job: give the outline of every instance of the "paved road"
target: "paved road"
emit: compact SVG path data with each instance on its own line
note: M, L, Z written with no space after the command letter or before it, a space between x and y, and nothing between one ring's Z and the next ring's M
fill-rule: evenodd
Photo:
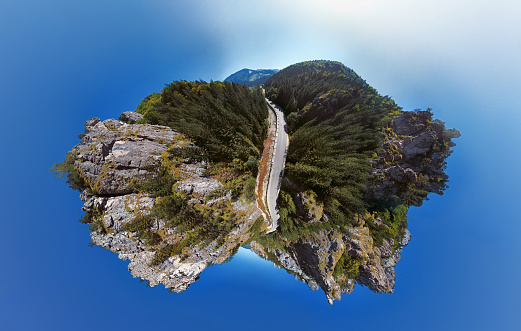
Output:
M277 135L276 133L274 152L272 158L272 163L269 180L267 191L267 206L272 222L272 226L267 232L274 232L278 226L280 217L278 211L277 205L276 203L284 170L287 151L289 141L286 129L286 124L284 115L281 109L272 102L268 101L271 110L275 113L277 121Z

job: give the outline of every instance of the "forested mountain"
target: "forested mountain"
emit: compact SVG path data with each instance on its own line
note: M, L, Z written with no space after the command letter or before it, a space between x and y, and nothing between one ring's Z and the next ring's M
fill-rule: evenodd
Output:
M325 228L336 227L340 229L362 223L369 224L374 238L379 242L383 238L399 240L407 226L406 213L409 206L420 205L430 191L441 194L446 187L447 176L442 170L452 145L450 139L458 136L460 132L445 129L441 121L433 121L430 110L419 112L403 112L391 98L381 95L353 71L339 62L327 61L310 61L292 65L280 71L268 79L265 86L267 97L282 107L285 111L290 139L285 174L279 200L281 219L279 234L283 238L295 238L304 233L315 232ZM303 211L302 199L313 201L323 217L319 220ZM374 225L376 218L387 224L383 227Z
M267 79L280 70L276 69L262 69L254 70L245 68L245 69L240 70L233 74L229 76L224 80L227 82L233 82L241 84L245 84L247 86L252 86L261 85L265 83Z
M287 115L303 107L314 100L314 98L324 94L333 89L345 90L346 89L352 89L370 95L378 96L375 89L370 86L359 76L351 69L338 62L334 61L315 60L295 64L290 66L275 74L266 81L266 91L269 98L284 109Z
M381 95L352 70L338 62L320 60L297 63L273 74L265 83L265 95L284 109L289 139L285 170L277 203L280 217L276 231L271 233L264 231L273 224L258 202L269 176L262 176L274 150L286 147L273 145L278 130L284 130L278 119L270 124L268 108L261 88L245 86L274 72L256 72L245 69L227 78L239 82L175 81L144 99L134 112L124 112L118 120L88 119L80 143L67 153L65 160L50 169L60 176L66 175L70 187L81 191L86 213L79 222L90 224L92 243L119 253L121 258L131 260L132 273L155 284L163 283L173 291L184 291L208 265L226 262L242 245L248 245L253 251L303 280L313 289L321 287L330 302L351 291L356 283L366 285L376 292L392 292L394 287L394 267L410 237L407 227L408 207L421 205L429 193L443 194L449 177L444 171L453 139L460 135L456 129L446 129L443 122L433 119L430 110L403 111L391 98Z
M172 148L168 151L172 156L190 159L196 161L209 161L207 174L217 176L234 196L244 196L251 200L255 198L255 183L259 161L268 125L268 116L266 102L260 88L250 88L236 83L222 82L195 82L177 81L169 84L158 94L153 94L145 98L135 111L145 116L137 123L157 124L167 126L178 131L194 142L196 146L187 146Z
M349 293L357 282L368 286L375 292L390 292L394 286L394 266L410 236L407 230L407 211L410 206L420 206L430 192L442 194L449 177L443 171L454 144L450 141L461 134L455 129L446 130L443 121L433 120L431 111L403 111L391 98L381 95L353 71L339 62L327 61L308 61L289 66L269 78L265 83L266 96L284 109L290 138L286 167L278 202L281 218L277 232L257 239L254 251L314 286L308 277L317 280L329 299L339 299L341 293ZM299 265L289 267L289 256Z
M266 94L272 100L283 107L287 116L290 138L286 169L287 182L294 184L285 187L287 193L295 195L297 191L311 191L324 206L324 211L332 224L343 225L353 224L355 213L363 214L369 206L364 199L364 191L372 170L370 160L381 146L383 128L387 126L392 118L398 116L401 110L392 99L380 95L353 71L338 62L324 61L310 61L289 66L271 77L266 83ZM297 227L298 218L296 214L286 216L291 228Z

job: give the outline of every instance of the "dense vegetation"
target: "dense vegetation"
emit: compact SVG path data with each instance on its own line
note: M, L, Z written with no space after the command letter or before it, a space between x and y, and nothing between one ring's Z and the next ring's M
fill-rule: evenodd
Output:
M242 196L251 201L255 200L254 192L258 163L267 129L267 109L263 94L259 88L251 89L239 84L224 82L213 82L209 83L179 81L168 84L159 94L155 93L144 99L136 111L145 115L141 122L168 126L182 133L198 146L175 146L168 150L168 155L152 176L139 181L135 190L149 192L156 197L160 197L151 213L145 216L135 218L128 226L130 231L137 230L140 237L159 247L152 264L159 264L171 255L182 255L184 247L216 240L218 246L223 244L225 238L240 217L232 208L229 200L215 202L211 206L187 203L188 197L172 189L179 162L207 161L210 165L206 173L219 179L224 185L224 189L210 194L207 199L213 199L230 192L234 197ZM183 239L176 244L159 245L162 241L161 233L150 230L151 220L156 218L165 220L168 228L174 228L178 234L185 234Z
M185 247L192 247L198 244L207 244L216 239L218 247L224 243L224 239L235 225L235 221L241 216L233 210L228 200L215 202L210 206L196 204L192 205L187 202L187 195L173 190L175 179L171 174L176 170L177 162L170 160L156 168L155 172L148 174L151 177L137 183L136 188L140 191L150 192L153 197L159 198L151 213L136 216L133 220L125 225L125 230L137 233L138 237L145 240L147 244L156 246L157 251L152 264L159 264L171 256L175 255L188 256L183 253ZM176 243L163 244L164 232L152 229L152 225L156 219L164 220L167 228L175 229L176 234L183 235L183 240Z
M407 211L410 206L420 206L430 192L441 194L446 187L447 176L443 171L446 156L450 155L451 139L459 136L458 130L446 130L443 122L433 120L431 111L402 112L392 99L381 95L354 72L337 61L310 61L289 66L268 79L266 83L266 95L285 110L290 140L285 171L278 202L281 220L277 231L258 240L265 248L284 250L299 242L310 234L333 229L346 233L351 226L363 226L368 228L375 246L382 246L385 241L396 249L407 227ZM333 276L343 280L357 278L361 264L365 262L345 251L335 267ZM406 144L405 137L421 130L421 139L415 140L418 151L418 142L423 142L427 149L408 155L396 144Z
M132 232L156 252L152 264L158 264L173 255L187 256L185 248L216 241L217 247L224 244L226 237L244 215L234 210L229 199L217 199L208 204L190 203L190 199L202 199L195 194L178 192L175 188L177 183L182 177L182 164L200 162L199 166L206 166L206 175L219 179L225 187L206 196L207 202L231 192L232 197L242 197L250 201L255 201L255 182L258 165L268 125L267 106L261 89L227 82L192 82L180 81L168 84L160 93L154 93L145 98L135 110L145 116L138 122L169 126L179 132L173 146L164 153L160 164L146 167L147 172L132 179L127 189L156 198L156 203L150 212L135 212L135 217L123 226L122 230ZM83 191L90 187L76 167L74 154L70 151L63 162L55 165L50 170L59 176L67 176L67 182L71 188ZM95 208L86 213L79 222L89 224L89 230L105 234L113 230L104 226L103 211ZM173 229L176 236L181 239L172 243L165 231L158 228L158 220L164 221L165 228Z
M320 201L324 203L326 212L333 224L343 224L348 220L352 219L355 212L362 212L366 206L363 200L363 194L371 169L368 159L375 153L380 146L380 134L381 128L388 120L388 116L397 107L391 102L375 103L373 98L353 90L333 90L317 99L301 111L292 128L290 144L287 159L287 177L317 194Z
M233 196L243 196L251 201L255 199L255 181L262 148L268 125L268 117L266 103L260 88L250 88L235 83L223 82L194 82L179 81L168 84L159 94L155 93L145 98L135 111L143 114L144 118L139 122L153 124L166 125L184 134L193 141L198 147L173 148L168 152L177 157L190 157L196 161L206 160L211 162L211 166L207 173L216 177L224 183L227 190L231 191Z
M269 98L284 109L287 116L298 109L302 109L317 97L335 89L341 90L352 89L376 98L380 98L375 89L370 86L359 76L352 70L339 62L318 60L299 63L292 65L275 74L266 81L266 92Z
M409 179L386 186L389 179L380 170L395 167L406 158L394 144L410 134L395 132L389 123L403 112L390 97L382 96L353 71L337 61L310 61L293 65L275 74L266 81L266 95L285 110L290 141L278 204L280 219L278 230L269 235L259 235L266 228L262 218L257 219L251 229L251 239L267 248L268 258L279 264L273 250L283 250L309 235L334 229L347 234L348 227L363 226L368 227L375 246L383 246L384 240L397 246L407 226L406 214L409 206L420 205L429 192L441 193L445 188L448 177L433 160L443 161L450 153L450 138L458 136L459 132L445 129L442 122L433 121L431 112L407 112L416 124L424 127L428 139L438 139L428 152L414 158L424 167ZM168 84L160 93L154 93L145 98L135 110L145 116L138 123L165 125L179 131L178 140L163 156L161 164L150 168L147 174L134 180L131 187L135 192L146 193L158 199L151 213L139 214L122 229L133 233L156 251L153 264L159 264L172 255L187 257L187 247L214 241L220 246L242 215L233 209L229 199L214 199L230 193L234 198L241 197L253 202L255 198L255 180L268 124L268 114L262 90L228 82L194 82L179 81ZM189 202L203 197L175 191L182 163L203 162L207 167L206 174L222 181L224 187L205 196L207 204ZM357 278L363 259L352 256L347 249L334 267L333 276L346 280ZM88 186L74 166L74 156L69 153L64 161L50 169L58 175L67 175L67 181L73 189L83 190ZM102 211L93 210L87 213L80 221L89 224L92 231L107 232L102 219ZM164 230L158 230L158 220L164 220L166 228L175 229L176 240L168 240ZM370 194L371 187L378 187L375 194ZM407 117L401 116L394 123Z
M354 224L354 214L364 214L368 206L364 200L363 193L372 170L369 160L381 146L382 130L391 120L400 113L400 109L390 98L381 96L352 70L337 62L325 61L311 61L293 65L277 73L267 81L266 90L267 96L283 107L287 116L290 138L285 175L291 185L286 185L281 193L282 218L281 231L288 233L304 225L294 209L291 197L299 192L310 191L316 195L318 203L324 204L324 213L328 216L330 224L340 226Z
M268 115L265 101L260 88L251 89L239 84L224 82L213 82L209 83L178 81L169 84L163 89L160 95L153 94L143 100L136 110L144 115L142 122L169 126L187 136L208 153L210 161L231 163L236 158L246 163L250 157L259 158L268 125L267 121Z

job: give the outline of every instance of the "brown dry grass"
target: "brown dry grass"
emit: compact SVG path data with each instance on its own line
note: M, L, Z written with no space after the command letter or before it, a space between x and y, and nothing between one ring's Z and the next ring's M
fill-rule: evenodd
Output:
M269 174L270 164L270 160L271 152L274 146L274 141L276 130L276 122L273 120L268 130L267 136L264 142L263 147L263 153L262 153L259 165L256 189L257 200L257 204L259 208L265 215L269 215L263 197L263 192L264 184Z

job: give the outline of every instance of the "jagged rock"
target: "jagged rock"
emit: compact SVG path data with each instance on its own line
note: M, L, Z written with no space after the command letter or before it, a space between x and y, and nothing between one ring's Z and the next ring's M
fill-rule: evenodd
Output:
M438 194L442 194L445 188L448 177L443 170L446 164L445 159L451 152L449 148L455 144L449 140L460 136L459 131L452 129L445 129L443 123L436 121L432 121L432 114L428 111L406 111L392 121L391 126L392 130L396 136L388 135L384 141L376 159L372 161L373 171L372 180L368 183L365 195L368 200L373 200L387 201L399 196L404 196L406 191L413 187L417 189ZM421 205L421 201L407 201L414 205Z
M139 113L132 111L124 111L120 116L120 120L124 122L129 124L133 124L137 122L139 119L143 118L143 115Z
M278 249L275 249L275 254L277 258L285 269L289 270L298 274L302 273L302 271L299 266L296 260L292 258L289 254Z
M231 257L251 236L249 232L254 222L261 214L254 204L239 200L233 201L231 194L224 192L217 198L207 201L210 193L223 189L223 185L216 179L206 175L206 163L187 160L176 165L177 182L174 187L177 191L185 193L190 205L196 208L217 206L227 202L240 215L233 228L219 244L215 241L195 244L184 248L181 255L170 257L158 265L152 266L157 251L165 245L180 243L186 235L168 227L166 220L153 218L151 228L162 233L162 247L147 246L137 233L125 231L125 225L137 216L149 214L157 200L146 194L132 193L129 186L134 178L147 173L149 166L162 162L162 154L169 148L195 146L189 140L180 140L176 132L166 127L125 123L113 120L101 121L97 118L87 121L81 145L74 147L75 166L93 189L80 195L85 202L83 210L93 213L104 229L91 232L92 243L119 254L119 259L130 260L129 267L133 276L148 280L151 286L162 284L174 291L181 292L190 286L208 265L222 263ZM392 292L395 284L394 268L400 259L403 248L411 238L407 229L400 241L387 239L377 248L365 221L359 219L358 226L349 227L345 234L335 229L317 231L288 242L283 248L271 249L253 241L250 246L253 251L291 273L314 290L322 288L329 302L340 299L342 293L351 293L356 283L364 285L376 292ZM441 169L446 157L446 150L436 150L442 137L456 137L457 133L444 129L442 124L430 121L430 112L406 112L393 121L393 129L398 136L385 140L378 159L373 162L375 180L368 195L377 199L386 199L422 174L436 174L440 179L446 176ZM308 223L328 222L328 217L311 192L301 191L294 196L299 217ZM357 261L359 275L335 272L336 264L347 254ZM429 191L442 192L444 184L429 183ZM428 164L415 163L419 155L431 160ZM375 218L374 224L381 227L386 226L381 219ZM137 119L125 114L129 122ZM295 185L286 180L288 185Z
M406 160L416 157L418 155L427 153L433 146L436 141L436 136L433 131L426 130L414 136L408 136L403 143L403 153Z
M345 248L341 233L334 230L328 231L324 231L308 236L301 237L295 244L290 246L288 250L293 254L300 263L305 273L313 278L316 282L324 291L329 299L340 299L341 290L339 286L332 275L336 264L341 257Z
M316 200L316 195L311 191L307 191L305 192L297 193L294 200L298 209L299 213L303 216L308 223L315 223L323 221L323 204Z
M149 281L149 285L153 287L159 284L164 284L166 288L176 292L182 292L187 289L190 285L198 279L201 272L208 266L208 262L202 261L193 263L182 261L177 257L171 257L155 268L150 266L155 253L145 250L138 253L120 253L119 258L123 260L131 260L128 267L134 277L138 277Z
M432 118L430 112L424 111L413 112L411 111L406 111L399 116L393 120L393 128L394 132L398 135L412 135L416 134L425 128L425 120Z
M314 234L303 236L296 241L289 244L285 250L277 249L271 251L268 247L264 247L257 242L251 242L251 249L261 257L268 258L269 251L276 257L278 265L294 274L300 279L307 283L310 288L314 290L319 287L323 289L330 304L334 298L340 300L341 293L350 293L354 286L354 280L342 280L345 284L342 288L333 275L333 272L336 264L341 257L345 249L345 245L341 233L335 230L328 231L324 230Z
M403 183L414 180L416 176L416 174L413 169L408 168L404 169L401 166L397 165L399 166L394 166L387 169L387 172L390 177L391 180L396 182Z
M143 244L139 241L132 240L126 235L122 233L117 233L101 234L97 232L91 232L91 238L92 242L100 247L102 247L114 252L123 252L127 254L132 253L136 253L144 251Z
M354 228L349 228L349 234L344 234L343 239L345 242L346 249L350 255L361 261L359 268L360 273L356 281L360 284L368 286L373 291L378 292L392 292L393 288L393 285L388 278L385 273L384 267L380 256L378 247L375 246L368 227L356 227Z
M200 163L198 164L184 164L180 167L182 168L181 175L181 180L178 184L176 188L178 191L189 194L194 194L199 197L205 197L211 192L223 187L223 186L217 179L213 178L209 178L205 173L204 163Z
M108 228L112 228L116 233L120 230L121 226L129 221L139 214L144 214L149 212L155 204L155 199L146 195L136 194L129 194L125 195L112 197L100 197L93 195L88 197L82 209L86 211L102 211L104 225Z
M183 291L199 278L199 274L209 265L222 263L231 257L243 243L250 238L250 229L261 213L254 204L239 200L233 202L231 195L227 194L208 203L209 207L223 203L230 203L239 218L230 232L219 245L214 241L207 243L197 243L183 249L183 256L173 256L156 266L151 265L157 251L161 247L149 246L134 232L125 231L125 225L138 216L147 216L156 204L156 199L144 193L133 193L129 186L135 179L149 171L150 167L162 163L162 155L168 148L185 147L197 147L187 139L180 140L177 132L167 127L144 124L130 124L110 119L102 122L96 117L86 122L81 144L74 147L72 153L75 159L75 166L90 188L79 196L85 202L82 209L92 215L88 222L98 222L98 229L91 233L92 243L119 254L119 259L130 260L129 267L133 276L148 280L151 287L161 283L173 291L179 292ZM204 162L194 163L188 159L183 162L179 161L176 167L179 178L176 185L177 190L188 194L187 198L192 205L203 205L209 193L223 187L219 180L207 176ZM165 220L153 217L150 229L162 233L163 245L179 243L187 235L170 228ZM141 115L126 111L121 117L130 123L139 119Z
M402 239L395 250L393 250L394 240L385 240L382 246L376 248L368 227L361 226L349 228L347 233L341 233L336 230L324 231L304 236L288 245L284 250L280 249L271 250L257 242L251 242L251 249L260 256L266 259L270 259L270 252L275 258L276 267L283 268L308 284L309 288L316 289L320 286L331 304L333 300L340 300L342 294L352 292L356 282L369 287L373 292L393 292L395 281L394 267L400 259L402 250L410 239L410 232L406 230ZM333 272L337 263L345 252L360 261L360 275L355 279L349 279L343 274L334 277Z
M260 212L251 206L244 222L239 223L235 229L226 237L225 243L218 247L215 241L205 245L195 245L187 251L188 258L182 260L178 257L171 257L157 266L150 266L156 252L148 247L132 233L120 232L123 225L131 220L137 213L145 213L152 208L156 199L135 194L108 198L104 204L103 215L104 220L109 219L113 220L112 232L105 234L97 232L91 232L91 238L93 243L114 252L119 253L119 259L130 260L129 269L134 277L138 277L149 281L150 286L161 284L175 292L181 292L188 288L191 284L199 278L199 274L209 265L222 263L235 253L238 247L249 239L249 230L256 218L260 216ZM183 237L170 232L171 238L167 243L175 243L180 241ZM165 222L158 219L154 226L159 230L164 229ZM100 198L92 196L85 204L92 205Z
M300 262L291 256L290 254L277 249L273 252L277 258L277 261L280 265L275 264L275 267L282 268L291 273L295 275L296 279L299 279L308 285L309 288L314 291L319 289L320 287L314 279L310 276L306 274L304 270L300 266ZM265 259L269 259L268 252L272 252L270 249L263 246L257 242L255 241L250 243L251 250L261 257Z
M150 286L161 284L175 292L181 292L185 290L195 281L199 278L199 274L209 265L222 263L232 256L236 251L249 237L249 229L260 214L258 210L250 205L249 213L245 215L244 222L239 223L236 227L227 237L224 243L218 247L215 241L205 245L195 245L185 252L189 257L182 260L177 256L169 258L158 266L150 266L156 252L148 247L132 233L120 232L124 224L128 222L138 213L145 213L155 204L155 199L145 196L139 196L135 194L107 198L103 212L104 220L109 219L114 222L110 233L104 234L97 232L91 232L92 243L119 254L119 259L130 260L129 269L134 277L138 277L149 281ZM165 231L165 234L172 236L165 242L170 243L178 243L184 237L171 232ZM162 220L157 220L153 226L158 230L163 230L166 223ZM97 201L98 197L93 197L85 204L93 204L93 200Z
M393 291L395 283L395 275L394 268L400 259L403 248L408 242L410 238L410 232L406 229L402 240L398 243L398 247L393 251L394 242L385 240L382 246L378 247L373 247L373 241L370 235L368 228L363 228L359 231L351 231L351 234L360 239L351 242L360 242L365 244L358 244L359 249L359 253L363 258L364 262L360 266L360 275L357 279L357 283L367 286L373 291L379 293L383 292L388 293Z
M251 246L259 255L272 260L280 267L285 269L308 283L318 284L324 291L329 301L340 298L340 293L351 293L355 284L355 279L348 279L348 273L332 276L336 265L343 254L357 261L359 270L356 282L369 288L375 292L392 292L395 284L395 273L394 268L400 259L403 248L410 240L410 233L406 230L398 243L392 239L384 239L380 246L376 246L368 226L361 215L354 219L359 226L349 228L347 233L340 234L337 230L325 231L305 236L285 244L285 248L272 250L257 243ZM412 183L429 192L441 193L445 187L446 175L443 171L446 157L450 154L451 138L459 136L459 132L445 129L443 123L430 120L432 115L429 111L421 112L404 112L392 122L391 129L383 143L377 159L373 161L373 179L368 185L365 196L369 201L374 200L389 201L393 197L400 196ZM328 219L322 210L314 214L312 209L318 207L296 184L285 178L283 183L297 193L292 193L300 219L309 222L323 221ZM376 218L373 225L381 228L388 227L380 218ZM426 185L421 183L426 180Z
M177 188L180 192L191 194L196 194L204 196L208 195L210 192L214 191L223 186L219 181L215 179L201 178L188 178L183 180Z
M147 172L146 167L158 164L161 160L161 155L168 148L168 144L172 143L178 133L168 127L142 124L127 124L120 121L109 119L102 122L95 118L87 121L85 125L85 132L82 138L82 144L75 146L72 151L75 156L75 165L80 172L81 176L85 178L95 193L100 194L124 194L132 192L128 186L133 179Z

